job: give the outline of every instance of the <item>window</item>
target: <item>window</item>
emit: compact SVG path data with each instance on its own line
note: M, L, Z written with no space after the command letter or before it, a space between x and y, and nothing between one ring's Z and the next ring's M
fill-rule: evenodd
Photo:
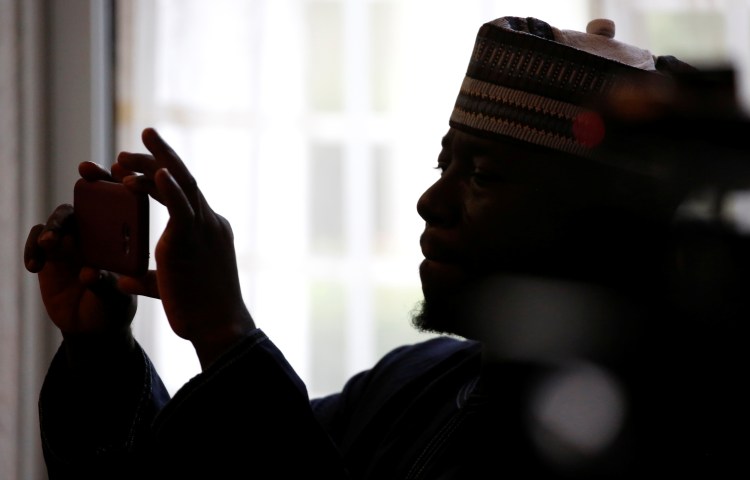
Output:
M134 0L118 2L118 70L117 149L143 151L138 136L145 126L156 126L190 166L212 207L230 220L234 228L244 296L258 325L281 347L314 396L338 389L348 376L371 365L382 353L399 344L425 338L411 329L409 313L421 296L417 267L422 258L417 241L423 225L414 208L419 195L437 176L432 168L480 23L502 15L538 16L560 27L582 30L590 17L606 16L616 21L619 39L683 57L713 57L719 52L739 59L742 72L746 70L748 1L679 2L660 0L626 2L605 0L539 1L463 0L459 2L425 0ZM137 335L151 355L172 392L200 370L190 345L172 335L158 303L143 299L135 325ZM154 204L154 232L159 233L165 220L163 208Z
M698 0L686 1L664 0L636 0L625 2L614 0L606 0L598 2L600 14L617 20L617 38L644 46L658 54L671 54L698 67L719 67L730 65L736 70L738 97L746 106L750 97L750 82L747 77L750 70L750 2L746 0Z

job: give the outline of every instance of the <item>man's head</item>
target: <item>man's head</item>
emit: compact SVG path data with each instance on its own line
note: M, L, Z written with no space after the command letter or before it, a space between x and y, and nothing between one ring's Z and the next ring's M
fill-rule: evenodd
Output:
M597 147L604 137L604 126L592 106L616 89L645 83L664 76L659 70L691 69L672 57L655 57L648 51L614 41L614 25L605 19L590 22L587 33L559 30L535 18L504 17L481 26L438 161L441 177L421 197L416 208L427 224L420 243L426 260L419 266L425 300L422 311L415 316L415 324L422 329L474 336L459 317L467 301L488 280L499 274L562 278L597 283L618 282L644 253L637 248L650 240L638 224L654 218L647 214L654 185L640 172L597 159Z

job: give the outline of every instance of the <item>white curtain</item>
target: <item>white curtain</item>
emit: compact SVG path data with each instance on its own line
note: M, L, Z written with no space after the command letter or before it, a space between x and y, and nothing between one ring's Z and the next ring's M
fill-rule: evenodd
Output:
M47 477L41 454L37 408L39 389L51 357L60 340L59 332L51 326L41 305L36 278L25 270L22 263L23 246L30 226L44 221L55 205L72 200L72 187L77 175L76 165L85 158L104 162L111 157L111 118L112 93L108 88L112 62L110 37L107 33L111 18L109 0L67 0L63 3L41 0L0 0L0 465L0 477L4 480L41 480Z
M41 461L36 405L38 390L49 355L47 344L51 331L44 322L36 291L35 278L24 270L22 260L23 245L29 226L38 222L44 196L44 184L36 181L42 160L42 118L40 114L41 94L40 58L41 18L39 1L0 0L0 292L0 478L12 480L24 478L31 479L47 477Z

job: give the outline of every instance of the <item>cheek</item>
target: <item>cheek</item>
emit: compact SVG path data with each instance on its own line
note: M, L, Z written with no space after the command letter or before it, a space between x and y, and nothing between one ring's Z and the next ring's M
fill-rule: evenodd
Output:
M546 248L554 242L559 225L560 219L547 198L538 195L524 196L506 194L480 200L468 204L466 214L468 230L474 252L479 258L483 257L488 258L497 256L524 255L536 249Z

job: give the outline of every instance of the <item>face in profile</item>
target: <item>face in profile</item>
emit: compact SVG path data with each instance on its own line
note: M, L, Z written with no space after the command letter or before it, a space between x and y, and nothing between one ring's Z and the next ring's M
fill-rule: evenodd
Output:
M420 242L424 259L420 266L420 272L424 301L414 320L415 326L423 330L471 336L469 329L461 320L462 305L483 282L497 274L549 275L561 273L571 245L578 241L571 236L572 226L596 203L605 184L590 177L584 160L511 141L488 140L451 128L443 139L437 166L441 177L418 199L417 210L426 223Z

